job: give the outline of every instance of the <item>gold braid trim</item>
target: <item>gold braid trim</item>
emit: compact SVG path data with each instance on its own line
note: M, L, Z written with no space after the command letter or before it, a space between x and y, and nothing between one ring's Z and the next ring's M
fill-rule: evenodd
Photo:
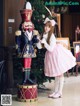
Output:
M19 88L36 88L38 86L36 85L18 85Z
M38 98L30 99L23 99L17 98L18 101L25 102L35 102L39 99Z

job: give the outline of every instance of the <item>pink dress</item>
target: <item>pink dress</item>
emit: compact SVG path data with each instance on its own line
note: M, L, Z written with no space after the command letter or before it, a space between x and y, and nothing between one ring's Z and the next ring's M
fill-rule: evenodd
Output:
M47 41L44 45L47 50L45 54L44 66L44 70L45 76L53 77L58 76L66 72L70 69L76 65L76 60L74 56L72 55L71 51L67 49L60 44L58 44L56 43L56 39L53 33L50 39L50 44L47 43ZM43 37L46 39L47 39L47 35L46 33Z

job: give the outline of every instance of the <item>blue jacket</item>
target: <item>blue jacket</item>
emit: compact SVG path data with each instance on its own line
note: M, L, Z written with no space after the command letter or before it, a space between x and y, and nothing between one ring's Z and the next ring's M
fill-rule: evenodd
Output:
M35 47L37 42L38 42L37 36L36 35L32 35L32 39L30 41L28 38L24 33L25 32L23 32L22 31L20 36L16 36L15 39L17 47L16 49L18 54L19 54L20 57L22 57L26 58L31 57L31 58L36 56L35 52L34 51L34 47Z

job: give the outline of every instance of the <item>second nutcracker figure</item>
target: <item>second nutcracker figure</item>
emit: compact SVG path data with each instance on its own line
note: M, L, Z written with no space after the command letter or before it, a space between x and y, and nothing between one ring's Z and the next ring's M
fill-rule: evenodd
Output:
M38 31L34 30L34 26L32 22L31 23L32 9L31 5L28 1L25 6L26 6L26 9L24 9L20 11L22 19L22 22L21 22L19 30L15 32L16 38L16 46L17 52L19 57L23 59L22 62L23 66L22 70L24 74L23 81L23 85L26 84L35 84L34 81L32 81L30 77L31 65L32 58L36 57L35 48L36 42L37 44L39 40L38 39Z

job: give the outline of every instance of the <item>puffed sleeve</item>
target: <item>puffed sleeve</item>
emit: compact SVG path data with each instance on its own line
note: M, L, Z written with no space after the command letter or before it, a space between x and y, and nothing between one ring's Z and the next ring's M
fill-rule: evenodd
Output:
M52 52L56 43L56 39L54 35L53 33L50 39L50 44L46 43L48 42L44 43L45 48L49 51Z

